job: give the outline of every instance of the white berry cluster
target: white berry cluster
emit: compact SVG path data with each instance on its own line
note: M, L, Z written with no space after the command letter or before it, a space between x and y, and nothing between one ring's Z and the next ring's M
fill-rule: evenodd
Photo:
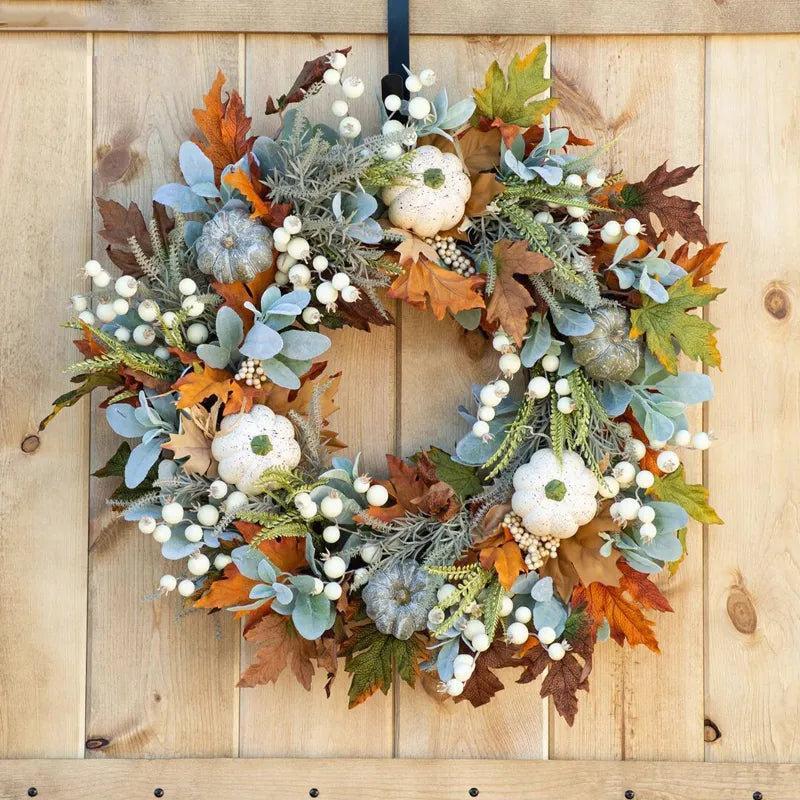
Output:
M443 237L437 234L433 238L425 238L425 242L434 248L443 264L459 274L468 277L476 274L476 269L474 264L461 250L456 244L455 238L451 236Z
M523 551L525 563L529 570L537 570L541 568L547 559L556 557L561 540L555 537L548 535L540 537L529 532L523 527L521 517L511 511L503 518L503 523Z
M167 593L177 589L182 597L191 597L197 590L195 579L204 577L212 567L212 563L208 556L200 550L207 529L213 529L219 521L222 513L227 514L234 513L248 502L247 496L239 491L229 492L229 486L223 480L214 480L208 488L209 500L219 501L219 506L210 502L188 510L180 503L173 500L161 506L160 521L150 515L141 517L138 523L139 530L144 534L151 535L156 542L163 544L171 539L174 527L190 520L193 516L195 520L184 527L182 535L188 542L197 543L197 549L188 556L187 569L192 578L187 577L180 580L171 574L166 574L160 579L159 588L162 593ZM223 552L218 552L213 561L213 567L221 572L232 560L230 556Z
M340 86L345 99L334 100L331 106L332 113L340 119L339 126L339 134L346 139L354 139L360 135L362 128L360 120L350 114L348 100L357 99L364 93L365 87L364 83L360 78L353 76L343 78L342 73L347 64L347 58L345 54L340 52L333 52L329 58L330 67L323 73L323 82L330 86Z
M88 325L108 324L127 314L139 289L138 281L130 275L122 275L114 283L115 296L100 294L94 309L90 308L90 296L77 294L71 298L71 304L79 319ZM156 324L170 328L178 322L176 312L168 311L161 314L157 303L151 299L142 299L135 308L141 323L132 329L119 323L114 330L114 336L121 342L133 341L137 345L145 347L153 345L156 340ZM198 298L196 282L190 278L185 278L180 281L178 288L183 299L181 304L187 318L199 317L205 310L205 304ZM84 275L92 280L93 286L102 291L110 286L111 277L98 261L92 259L86 262L83 268ZM193 344L202 344L210 336L207 328L203 323L197 322L189 325L186 331L186 338ZM169 358L169 352L163 345L154 349L154 355L163 359Z
M259 359L249 358L241 362L237 372L233 378L238 381L244 381L247 386L251 386L255 388L259 388L268 381Z
M330 265L327 257L321 254L311 256L311 248L307 239L299 235L303 228L303 221L298 215L289 215L284 219L283 224L273 232L273 244L280 254L277 260L277 273L274 281L279 287L291 283L294 289L304 289L310 291L317 280L314 292L317 301L331 312L335 311L337 300L341 298L345 303L352 303L360 298L360 292L346 273L336 271ZM306 324L313 325L319 323L321 315L317 307L309 306L303 310L302 317ZM330 278L323 275L327 272L331 272ZM306 263L310 260L311 266Z
M392 116L401 109L403 102L399 95L389 93L384 100L384 105L390 117L382 126L382 132L385 137L405 133L402 142L396 141L386 145L382 150L381 155L387 160L395 160L405 153L403 145L413 146L416 141L416 133L413 127L409 127ZM431 114L432 109L430 101L419 93L423 88L432 86L436 80L436 75L432 69L424 69L418 74L410 73L405 81L406 88L412 96L408 103L407 111L409 119L419 122L426 121Z
M570 414L575 410L576 404L571 396L572 388L567 378L557 378L556 375L560 362L559 356L551 353L543 356L540 362L544 375L535 376L529 381L527 389L528 395L535 399L544 399L550 396L552 390L558 396L557 405L558 411L564 414ZM550 379L554 379L552 385Z

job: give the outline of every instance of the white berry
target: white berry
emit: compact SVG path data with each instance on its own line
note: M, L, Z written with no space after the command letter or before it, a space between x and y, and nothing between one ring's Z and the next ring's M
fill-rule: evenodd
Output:
M464 687L464 683L460 680L455 677L447 681L445 685L446 693L450 696L457 696L463 693Z
M342 137L349 139L355 139L360 133L362 128L361 123L357 118L350 116L342 118L339 124L339 132Z
M299 508L299 513L302 518L307 520L312 519L317 516L318 510L318 506L316 502L312 501L305 504Z
M506 334L502 333L496 333L493 338L493 342L492 343L493 349L501 353L511 345L511 340Z
M339 71L343 70L346 66L347 62L347 58L345 54L338 51L334 51L329 58L329 62L332 68Z
M135 343L141 346L149 346L155 341L155 332L152 326L145 324L141 324L134 329L133 334L133 338Z
M337 291L342 291L346 286L350 285L351 281L349 276L345 273L335 273L331 279L331 283Z
M298 261L301 261L308 257L310 253L310 246L308 242L305 238L299 236L295 236L290 239L287 250L290 256Z
M519 606L514 613L515 620L524 624L529 624L532 618L532 613L531 609L526 606Z
M195 553L188 558L187 567L190 573L196 576L201 576L207 574L211 566L210 561L206 555L201 553Z
M78 318L87 325L94 325L96 319L94 314L90 310L86 309L79 314Z
M639 520L643 523L651 523L655 518L655 511L652 506L645 505L640 508L637 515Z
M115 291L121 298L130 298L135 295L138 289L138 283L136 279L129 275L124 275L115 280Z
M361 494L367 492L371 485L371 481L369 477L365 475L360 475L354 479L353 483L353 487L355 491Z
M492 421L495 417L496 413L494 408L490 406L480 406L477 413L478 419L483 421L488 422Z
M506 617L510 615L514 611L513 605L513 601L510 596L504 595L501 600L501 603L499 612L499 616Z
M490 427L489 423L483 420L477 420L472 427L472 434L478 438L482 438L488 435L490 431Z
M153 300L147 299L138 304L137 311L138 315L141 320L145 322L152 322L157 319L159 311L157 304Z
M174 590L177 586L177 579L173 575L169 574L164 574L161 578L159 582L159 587L166 592L170 592Z
M408 110L409 116L413 118L413 119L422 120L430 113L431 109L430 102L424 97L418 96L413 98L409 101Z
M213 564L216 569L220 571L224 570L232 562L232 558L228 554L219 553L214 559Z
M184 534L185 538L190 542L200 542L203 538L203 528L199 525L195 524L191 524L185 529Z
M112 302L112 307L115 315L120 316L127 314L130 308L130 305L126 299L119 297Z
M570 395L571 391L569 380L566 378L560 378L554 383L554 388L557 394L561 396L565 396Z
M161 516L165 523L171 525L175 525L182 521L184 514L184 509L182 505L176 502L170 502L161 507Z
M248 503L248 499L247 495L240 491L233 491L226 499L224 503L224 508L227 513L232 513L243 507Z
M315 292L316 299L323 305L328 305L334 303L338 297L338 293L330 281L324 281L317 286Z
M592 188L598 188L603 186L606 177L603 171L595 167L589 169L586 175L586 184Z
M336 602L342 595L343 591L340 583L330 582L325 585L323 591L326 598L331 601Z
M402 102L401 98L395 94L389 94L384 100L384 105L386 109L390 112L394 112L400 109Z
M359 553L360 557L365 563L370 564L374 562L380 554L380 549L379 545L372 543L367 543L360 548Z
M463 631L464 636L471 641L476 636L483 634L485 634L485 625L481 620L475 619L470 619L466 624Z
M276 249L280 252L285 252L292 235L282 226L277 228L273 232L273 243Z
M636 470L633 464L627 461L619 461L613 469L613 475L618 482L620 487L625 488L631 486L635 478Z
M92 278L92 283L98 288L103 288L107 287L110 283L111 279L109 274L104 270Z
M328 85L334 85L339 84L341 78L341 74L338 70L331 68L325 70L323 74L323 82Z
M99 274L103 271L102 265L98 261L94 260L90 260L85 263L84 268L84 274L88 277L92 278Z
M193 344L198 345L206 342L209 336L208 328L202 323L193 323L187 328L186 335L188 341Z
M641 461L645 457L647 450L646 445L639 439L633 438L629 440L629 448L632 455L637 461Z
M618 481L612 476L604 476L602 480L598 484L598 493L601 497L609 499L614 497L619 494L620 488Z
M711 444L711 440L709 434L705 432L698 432L691 438L691 444L694 449L701 450L705 450L709 448Z
M527 626L520 622L516 621L508 626L506 633L507 639L510 644L522 645L528 640L530 634Z
M202 506L197 510L196 515L198 522L202 525L209 527L216 525L220 516L218 508L210 504L207 504ZM226 490L227 492L227 485L225 485Z
M539 639L540 643L546 646L552 644L556 638L556 632L551 626L543 626L537 633L537 638Z
M153 533L154 540L159 543L166 543L171 537L172 533L170 528L168 525L160 524L156 526L156 527Z
M98 303L96 310L96 315L99 320L104 323L108 323L114 320L116 316L116 312L114 310L113 305L110 303Z
M130 341L131 337L131 331L123 326L119 326L114 333L115 338L120 341L125 342Z
M198 289L197 283L191 278L186 277L181 280L178 285L178 289L181 294L186 296L195 294Z
M79 313L87 310L88 306L88 301L86 297L82 295L74 295L71 299L71 303L73 310L77 313Z
M564 181L565 185L574 188L581 188L583 182L580 175L574 174L569 174Z
M323 565L323 571L327 577L333 580L338 580L346 573L346 565L344 560L339 556L334 555L326 560Z
M574 218L580 219L586 215L587 211L583 207L577 206L567 206L566 209L568 215Z
M138 522L138 529L143 533L148 535L153 533L157 525L156 520L151 516L147 515L140 518Z
M654 485L655 479L654 474L648 470L642 470L637 473L635 480L637 486L643 489L647 489Z
M509 377L517 373L521 368L521 361L519 356L515 353L504 353L499 360L499 368L505 377Z
M680 466L680 459L674 451L664 450L657 456L657 465L660 470L665 473L668 474L675 472Z
M642 229L642 224L638 219L634 218L629 218L625 223L623 227L626 234L634 236L638 235Z
M557 402L557 410L563 414L571 414L575 410L576 406L575 402L572 398L568 396L564 396L559 398Z
M340 117L345 117L348 113L349 108L347 102L341 99L335 99L331 105L331 111L335 116Z
M370 506L383 506L388 501L389 495L388 490L383 486L379 484L374 484L366 491L366 499Z
M496 407L500 403L502 398L497 395L493 384L488 384L482 388L479 394L479 399L482 405L492 407Z
M224 498L228 491L228 486L224 481L217 479L210 484L208 492L211 497L218 500ZM203 523L206 524L215 524L213 523Z
M495 395L499 398L505 398L510 392L510 388L509 383L502 379L496 380L493 385Z
M445 601L456 591L456 587L453 585L448 583L444 583L437 591L437 600L440 604Z
M615 220L609 220L603 227L600 233L602 241L609 244L616 244L622 239L622 228L619 222Z
M549 396L550 392L550 384L547 378L543 376L536 376L530 380L528 387L528 391L535 399L542 399Z
M589 234L589 226L584 222L579 220L574 222L569 225L569 229L572 234L577 237L584 238L588 238Z
M364 93L365 87L363 82L360 78L353 76L345 78L342 82L342 89L345 96L350 99L355 99L359 97Z
M635 520L637 518L640 506L639 502L636 498L630 497L626 497L618 502L617 507L619 514L624 520L631 521Z
M341 497L336 493L333 492L322 499L319 506L320 513L326 518L334 520L342 513L344 507Z
M566 653L566 650L562 644L558 642L555 642L548 647L547 651L550 658L555 661L559 661L563 659Z
M684 428L675 432L674 436L672 437L672 441L676 446L683 447L687 447L690 445L692 436L690 432Z
M180 595L184 597L191 597L195 593L196 589L194 582L188 579L184 579L179 582L177 589Z
M654 524L648 522L640 525L639 532L642 539L646 542L651 541L657 534L657 530Z
M338 542L341 536L340 529L335 525L329 525L324 528L322 535L324 541L331 544Z
M428 87L432 86L436 81L436 74L433 69L427 68L422 70L421 70L418 77L423 86Z
M560 363L559 357L553 354L547 354L542 358L541 363L542 367L545 372L556 372Z
M422 88L422 83L419 77L415 74L410 74L405 80L405 85L406 89L410 92L419 92Z
M318 308L309 306L304 309L302 313L302 318L305 323L309 325L315 325L319 323L321 319L321 314Z
M472 639L472 645L474 649L478 652L484 652L489 649L491 643L487 634L485 633L480 633Z

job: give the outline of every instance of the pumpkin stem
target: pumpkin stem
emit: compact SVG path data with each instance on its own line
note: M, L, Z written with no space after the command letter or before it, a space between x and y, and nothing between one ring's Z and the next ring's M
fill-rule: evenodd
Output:
M395 598L396 602L400 605L408 605L412 599L410 590L406 587L403 586L395 592Z
M227 249L233 248L236 242L236 238L233 234L229 234L223 238L221 242L223 246Z
M272 451L273 447L268 436L264 434L258 435L252 438L250 444L252 452L257 455L264 456L268 454Z
M445 177L443 171L438 168L430 168L425 170L422 177L425 185L431 188L437 189L444 185L445 181Z
M549 500L560 501L565 497L567 489L563 481L557 479L553 479L547 483L545 487L545 495Z

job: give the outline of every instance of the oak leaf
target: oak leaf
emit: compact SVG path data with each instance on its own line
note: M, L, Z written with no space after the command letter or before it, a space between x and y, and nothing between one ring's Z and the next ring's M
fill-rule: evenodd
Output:
M694 285L690 274L677 281L667 289L669 299L664 303L658 303L647 296L642 296L642 307L631 310L631 339L644 336L647 347L670 373L677 374L678 360L672 339L676 340L682 351L693 360L700 359L705 365L720 367L721 359L714 333L716 326L696 315L687 313L691 309L707 305L725 290L704 284Z
M483 285L483 278L476 276L466 277L441 267L424 257L405 266L403 273L396 278L387 292L387 296L404 301L424 311L429 301L431 310L438 320L442 320L448 310L454 315L460 311L484 307L484 299L478 288Z
M175 460L187 459L182 465L184 472L201 474L214 479L217 475L216 464L211 454L211 445L216 429L216 420L220 409L218 404L213 411L209 411L202 406L193 406L181 414L181 432L172 434L167 442L162 445L162 449L171 450Z
M529 250L526 241L512 241L504 239L496 243L493 249L497 267L497 277L486 307L486 320L493 325L499 325L521 347L528 325L529 313L534 305L534 300L529 289L516 280L515 275L533 275L540 274L552 268L552 262L540 254Z
M244 102L236 90L232 90L226 100L222 100L222 88L226 80L224 75L220 69L208 93L203 97L205 109L194 109L192 113L196 124L205 138L205 142L197 138L192 139L213 163L217 182L224 167L236 162L249 151L256 137L248 135L252 119L246 116Z
M298 681L306 690L310 691L315 668L312 661L317 655L317 644L300 636L294 628L290 617L276 613L268 613L244 635L247 640L262 645L255 654L255 662L246 669L237 685L246 688L277 681L282 671L288 666Z
M127 208L118 202L97 197L95 200L103 222L103 228L98 231L99 236L109 243L106 248L106 253L110 261L116 265L122 274L138 278L144 276L143 272L130 248L129 240L134 238L146 256L152 256L152 245L148 228L141 211L136 203L130 203Z
M419 260L423 257L434 263L438 260L439 256L436 250L429 244L409 231L401 228L391 227L386 229L388 233L400 235L404 237L393 250L399 255L398 265L402 267L415 262Z
M664 195L665 190L684 184L692 177L698 167L678 167L670 172L664 162L647 176L643 181L623 186L616 203L627 218L636 218L647 228L645 236L652 244L657 240L650 224L651 214L656 216L668 235L678 234L688 242L698 242L704 245L708 245L707 233L696 210L700 203L674 195Z
M202 371L192 371L181 378L172 386L180 392L180 397L175 406L179 409L183 409L198 405L210 397L215 397L224 403L236 392L241 392L241 388L233 379L229 371L217 369L204 365Z

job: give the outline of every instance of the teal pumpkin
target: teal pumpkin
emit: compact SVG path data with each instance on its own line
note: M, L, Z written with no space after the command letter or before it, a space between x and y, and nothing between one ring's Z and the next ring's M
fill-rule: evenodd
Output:
M593 310L589 315L594 323L594 329L588 334L571 337L573 360L583 367L590 377L598 380L623 381L629 378L638 367L641 359L641 342L630 338L630 320L628 312L620 306L615 305Z

